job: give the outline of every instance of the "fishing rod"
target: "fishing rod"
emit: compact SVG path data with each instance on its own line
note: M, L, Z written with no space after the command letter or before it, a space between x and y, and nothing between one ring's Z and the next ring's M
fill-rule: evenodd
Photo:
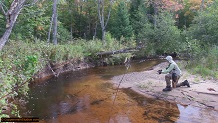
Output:
M126 74L124 74L121 79L116 90L115 96L113 102L111 109L110 113L112 111L115 101L116 100L119 88ZM126 57L124 63L124 64L126 68L127 71L131 66L131 58ZM108 123L109 123L111 116L109 116Z

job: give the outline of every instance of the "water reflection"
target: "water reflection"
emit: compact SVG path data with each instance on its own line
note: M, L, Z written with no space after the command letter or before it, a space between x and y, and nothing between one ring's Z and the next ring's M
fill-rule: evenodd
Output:
M159 100L150 99L143 96L131 90L130 88L124 89L117 90L110 82L110 78L114 76L129 72L138 71L142 71L158 63L158 61L147 61L142 63L132 64L131 68L127 72L125 66L119 66L101 67L90 69L69 73L59 76L59 78L54 78L44 83L39 84L31 88L29 93L29 97L27 106L27 110L22 110L23 114L22 116L33 116L38 117L42 120L39 122L62 123L124 123L131 123L164 122L199 122L203 121L208 122L213 122L218 120L218 113L214 111L201 110L197 108L188 106L189 107L184 107L180 105L174 103L166 102ZM115 96L117 92L116 101ZM190 117L191 114L194 117Z
M180 112L176 103L166 102L159 100L152 99L144 97L144 96L137 93L132 90L127 88L122 90L131 98L137 101L139 106L143 107L144 111L143 116L144 120L150 122L175 122L179 118Z
M217 123L218 117L218 112L217 112L213 110L202 109L197 107L187 106L183 106L178 104L178 109L179 107L180 113L179 120L177 121L187 123L189 122L198 123Z

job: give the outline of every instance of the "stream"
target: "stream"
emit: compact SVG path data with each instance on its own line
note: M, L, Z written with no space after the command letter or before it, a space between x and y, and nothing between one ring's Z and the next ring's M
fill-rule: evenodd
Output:
M169 102L155 99L147 98L133 91L129 88L118 89L112 85L111 78L115 76L127 73L144 71L161 62L156 60L147 60L149 61L137 62L132 63L128 71L124 65L100 67L91 68L67 73L61 75L57 78L53 78L36 84L30 87L29 93L26 106L18 108L22 117L37 117L40 119L40 123L152 123L172 123L176 122L181 123L215 123L218 119L218 112L208 109L203 109L191 106L183 106L179 104Z

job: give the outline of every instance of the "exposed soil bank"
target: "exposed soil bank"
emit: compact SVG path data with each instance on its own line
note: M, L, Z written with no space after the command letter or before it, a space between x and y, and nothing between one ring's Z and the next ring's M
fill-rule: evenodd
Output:
M196 106L203 108L213 108L213 109L218 111L218 81L214 80L205 79L198 75L193 75L189 73L183 68L181 68L183 74L179 81L180 82L182 82L187 79L189 82L191 87L189 88L185 86L184 87L174 88L172 91L168 92L163 92L162 89L166 87L165 78L165 74L160 74L162 75L157 74L157 70L164 68L169 64L166 62L164 62L157 65L147 71L139 72L135 72L123 75L116 76L112 78L112 81L115 85L117 87L121 80L123 77L123 79L121 83L120 88L130 88L137 92L146 96L149 97L166 100L178 103L185 106L187 105L191 105Z
M95 67L95 64L89 62L77 60L68 60L70 61L60 62L62 63L51 64L47 64L42 70L35 74L34 78L33 76L33 81L30 83L34 83L37 82L37 83L41 81L49 79L55 76L56 77L58 77L60 74L73 71L76 71L89 68L94 67Z

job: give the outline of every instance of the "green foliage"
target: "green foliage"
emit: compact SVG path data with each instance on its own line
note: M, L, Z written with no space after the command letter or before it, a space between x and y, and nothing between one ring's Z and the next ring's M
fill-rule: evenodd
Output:
M26 56L25 61L23 68L25 74L28 74L33 75L34 72L35 74L35 69L34 69L37 65L39 61L38 62L38 57L35 55L29 55L31 56Z
M10 41L4 48L0 53L0 97L2 98L0 101L0 107L6 106L8 103L7 98L21 97L27 95L29 89L28 85L28 81L30 78L50 61L55 60L57 60L53 62L60 62L64 60L68 60L74 58L78 58L83 57L83 52L82 48L78 46L68 45L60 45L56 46L52 45L48 45L42 42L36 44L31 42L27 43L19 41ZM16 114L17 112L15 108L12 113ZM51 57L53 52L55 52L55 53L54 57Z
M95 1L80 1L80 4L78 4L73 0L65 0L66 2L65 4L61 4L59 7L59 20L63 25L63 27L67 29L70 33L72 29L72 33L73 37L78 38L80 37L88 39L92 39L94 34L95 23L98 21L98 15Z
M116 45L113 44L116 43L114 38L112 38L112 36L110 32L106 32L105 36L106 46L106 47L111 48L113 47L116 48Z
M156 46L154 43L150 43L141 51L144 51L144 53L140 55L143 55L143 57L148 56L153 56L157 55L157 51Z
M217 63L218 61L218 48L217 46L213 46L206 49L205 50L200 47L195 47L195 49L191 52L196 51L198 51L194 54L194 58L189 62L188 67L189 68L193 70L190 70L194 73L200 74L201 75L205 77L211 76L217 79L218 77L218 71L217 73L218 67Z
M122 36L128 39L130 39L133 35L133 30L131 24L130 26L129 16L128 12L127 3L126 3L122 1L121 1L118 5L116 16L115 20L113 20L117 23L114 23L112 32L111 32L114 36L116 38L119 40Z
M212 4L203 11L200 11L196 17L195 17L193 22L194 22L190 27L186 33L190 49L191 57L192 58L188 65L191 70L195 73L201 74L203 77L211 76L218 79L218 75L217 71L218 67L217 63L218 57L218 50L217 46L218 44L217 40L218 36L217 33L218 17L216 13L217 13L218 0L215 0Z
M218 36L217 32L218 28L217 26L218 24L218 8L217 10L218 4L218 0L215 0L212 5L205 10L199 13L198 16L195 17L194 22L191 26L189 30L189 36L195 39L201 40L200 41L204 44L213 44L218 45L218 40L217 42Z
M57 34L58 42L62 44L63 44L70 40L71 36L70 38L70 33L67 29L63 27L62 23L59 23L58 30L58 36Z
M181 47L180 43L183 43L181 42L180 41L180 31L175 25L175 21L170 13L160 13L157 18L157 25L154 29L155 35L154 33L153 38L155 45L155 46L157 50L161 50L162 53L167 52L171 52L179 50Z
M41 4L37 4L33 6L24 7L23 11L22 9L22 14L19 15L17 21L16 25L13 30L14 30L12 34L11 39L13 39L17 40L18 34L23 35L19 38L24 39L31 39L31 41L35 39L36 38L41 39L45 39L47 38L47 34L50 24L50 18L47 14L46 12L46 8L40 5L43 5Z
M136 39L144 44L147 44L148 42L148 41L152 40L152 38L154 34L153 26L149 21L147 11L148 11L147 9L149 8L146 8L145 4L140 4L137 12L138 21L135 22L135 26L134 27L138 30L134 30L137 31L137 35L138 34L136 38L138 38Z
M137 38L139 32L138 27L138 23L137 25L138 21L139 23L140 17L138 17L138 13L139 7L142 3L143 5L143 0L131 0L130 5L129 14L130 12L130 22L133 28L134 34L136 37Z
M179 17L177 21L177 25L179 29L185 29L190 27L190 23L191 25L194 18L197 14L197 11L190 9L194 7L192 6L190 1L188 0L184 0L183 2L183 6L184 8L178 11L178 15Z
M111 56L113 57L109 57L105 58L105 62L110 65L115 65L122 64L125 60L127 58L131 58L133 55L130 53L123 53L121 54L115 54Z

